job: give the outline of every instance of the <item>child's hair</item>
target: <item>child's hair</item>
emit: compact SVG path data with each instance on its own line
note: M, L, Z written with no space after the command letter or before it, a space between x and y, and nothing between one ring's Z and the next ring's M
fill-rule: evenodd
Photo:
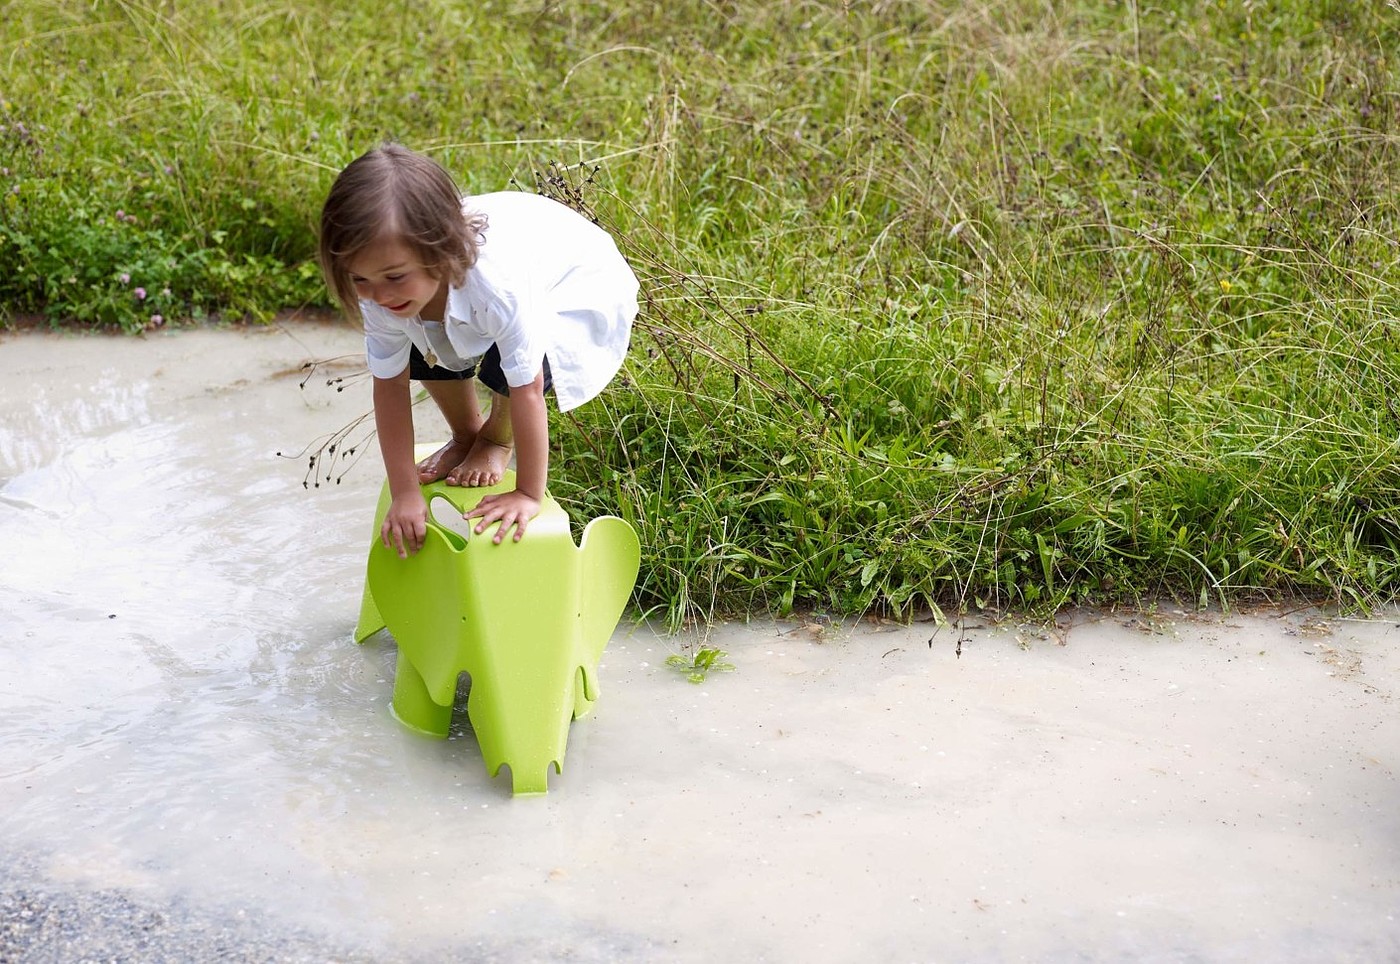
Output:
M421 265L435 277L447 279L450 284L460 285L476 258L486 220L484 215L464 215L461 194L449 173L439 163L395 143L386 143L351 162L337 177L324 204L321 216L318 257L323 276L348 316L360 317L359 302L347 265L361 251L375 242L388 238L400 241L413 249Z

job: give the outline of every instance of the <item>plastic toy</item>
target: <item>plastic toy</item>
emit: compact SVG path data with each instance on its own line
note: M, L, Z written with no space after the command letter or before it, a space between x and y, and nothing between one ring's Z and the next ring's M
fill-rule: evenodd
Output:
M570 721L588 714L598 697L597 665L634 588L640 560L638 537L624 519L608 516L591 521L575 547L566 513L548 494L522 540L493 543L494 525L478 536L460 515L487 493L513 489L515 476L510 472L496 487L467 488L435 483L422 487L431 510L426 541L421 551L403 560L379 541L379 529L390 502L386 484L379 499L360 615L355 634L358 643L386 626L399 646L392 705L397 719L412 729L438 737L447 736L460 672L470 675L467 711L490 777L509 764L514 795L547 793L549 765L561 774Z

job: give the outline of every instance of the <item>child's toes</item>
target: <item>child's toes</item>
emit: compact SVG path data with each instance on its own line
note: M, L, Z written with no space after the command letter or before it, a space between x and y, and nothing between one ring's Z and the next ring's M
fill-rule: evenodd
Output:
M456 480L453 484L465 487L476 487L480 485L478 478L479 472L475 469L469 466L465 462L453 470L453 476Z

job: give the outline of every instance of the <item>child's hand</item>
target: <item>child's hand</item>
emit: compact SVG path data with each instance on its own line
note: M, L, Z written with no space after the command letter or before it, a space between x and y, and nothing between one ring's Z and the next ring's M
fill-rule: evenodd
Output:
M415 487L412 491L392 501L381 528L381 540L385 546L396 551L402 560L421 549L426 536L428 507L419 490Z
M500 544L511 525L515 527L514 541L519 541L525 533L528 522L540 511L540 501L516 489L505 493L490 494L483 496L477 506L464 514L464 520L479 516L482 520L474 528L474 533L481 534L493 522L500 521L492 542Z

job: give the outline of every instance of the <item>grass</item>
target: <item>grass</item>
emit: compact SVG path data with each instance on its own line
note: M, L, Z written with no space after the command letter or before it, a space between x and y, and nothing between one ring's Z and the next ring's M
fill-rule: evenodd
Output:
M1134 601L1164 594L1199 603L1304 593L1363 608L1394 599L1400 567L1400 350L1397 346L1400 216L1400 11L1386 2L1122 3L781 2L339 4L13 1L0 4L0 188L0 307L65 323L126 327L203 316L267 318L282 308L328 304L310 261L318 203L339 167L386 135L434 154L473 192L516 186L553 194L590 212L613 231L644 281L646 301L624 376L603 398L555 422L553 491L579 518L614 511L638 527L644 554L637 604L676 623L725 612L814 608L847 613L990 607L1047 612L1072 603Z

